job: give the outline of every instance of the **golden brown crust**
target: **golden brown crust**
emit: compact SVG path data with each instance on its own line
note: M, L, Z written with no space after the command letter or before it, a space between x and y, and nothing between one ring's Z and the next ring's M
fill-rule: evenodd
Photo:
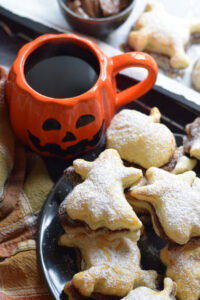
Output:
M196 177L195 172L191 171L176 175L160 169L153 167L147 170L146 175L148 181L148 185L137 188L131 190L130 194L139 201L138 206L146 206L153 216L154 214L151 210L151 204L155 210L164 231L169 239L179 244L184 244L188 242L190 238L200 236L200 179ZM159 234L156 224L154 224L155 231Z
M166 275L173 279L177 285L177 295L178 299L183 300L198 300L200 296L200 288L199 284L200 276L200 239L193 239L186 244L181 246L179 245L168 245L162 250L160 254L161 260L165 265L167 267L166 271Z
M152 108L149 116L148 116L135 110L124 109L114 116L106 132L106 147L116 149L119 153L122 159L140 166L146 169L152 166L161 167L170 161L175 149L175 140L172 133L164 124L160 124L159 122L161 115L157 108Z
M154 271L145 271L140 268L140 252L137 244L130 239L126 238L120 238L110 241L109 237L103 233L97 235L94 231L90 235L80 232L74 232L68 231L68 233L60 237L59 245L70 247L78 247L80 250L82 258L84 261L84 266L82 263L82 271L73 276L72 281L73 286L78 290L80 294L86 297L90 297L92 294L96 293L109 296L116 296L123 297L135 286L143 285L155 288L155 280L158 274Z
M154 290L144 287L139 287L134 290L133 290L124 298L121 300L150 300L154 299L159 300L170 300L175 299L176 289L176 284L169 278L165 278L164 281L164 288L162 291L158 291Z
M66 285L64 287L64 292L68 295L69 299L70 300L85 300L86 298L82 296L74 286L73 285L71 280L70 282L66 283ZM116 296L112 296L102 295L97 293L93 293L90 297L96 300L118 300L121 298Z
M172 68L177 69L181 69L186 68L189 64L189 59L185 52L186 45L189 43L191 34L200 33L200 21L197 19L192 19L180 18L169 14L165 11L162 3L153 1L149 1L146 6L144 13L142 13L136 22L133 29L130 33L128 39L128 43L131 48L137 51L148 51L162 54L167 55L170 59L170 64Z
M142 171L135 168L128 168L124 166L117 151L113 149L104 150L95 161L90 162L80 159L75 160L73 163L75 170L84 179L84 182L76 186L66 198L66 209L69 217L74 220L79 220L86 223L93 230L101 228L106 228L113 231L124 229L132 231L140 230L142 224L126 200L124 194L124 190L140 180L142 177Z

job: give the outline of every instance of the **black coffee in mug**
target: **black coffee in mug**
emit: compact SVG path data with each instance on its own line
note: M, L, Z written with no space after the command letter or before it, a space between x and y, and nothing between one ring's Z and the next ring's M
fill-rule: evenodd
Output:
M24 69L25 77L27 82L34 90L43 95L54 98L66 98L78 96L88 91L96 82L99 76L99 64L97 59L93 53L87 49L71 43L65 43L49 43L40 47L29 56L25 64Z

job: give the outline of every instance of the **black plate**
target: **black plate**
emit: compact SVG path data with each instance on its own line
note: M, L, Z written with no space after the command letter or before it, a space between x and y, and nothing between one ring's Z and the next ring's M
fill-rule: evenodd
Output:
M40 268L41 270L47 285L52 295L56 300L61 299L69 299L62 291L65 283L72 279L73 275L77 272L75 252L73 249L58 246L58 238L64 232L58 217L58 209L60 204L71 190L71 186L70 184L63 175L57 182L50 193L43 207L39 218L38 229L37 251ZM72 160L68 161L59 160L55 159L48 162L48 158L46 158L47 167L54 180L57 178L57 174L61 174L61 170L72 164ZM103 137L100 144L94 149L82 155L82 158L88 161L94 160L104 148L105 141Z
M71 187L63 175L56 184L50 194L44 206L39 220L38 245L37 245L40 264L41 269L47 284L51 293L55 299L68 299L68 297L62 292L64 284L71 279L76 270L75 259L75 255L74 250L58 246L58 237L64 232L59 220L57 213L58 212L59 204L63 201L64 197L68 194L71 189Z
M40 267L47 285L55 300L65 299L69 299L62 291L66 282L72 279L73 275L77 272L75 251L72 249L58 246L58 238L64 231L60 223L58 216L58 209L60 204L71 190L71 186L63 175L57 183L56 183L49 196L42 210L39 220L39 225L37 249ZM142 257L141 263L144 269L155 269L160 275L164 274L164 268L159 259L159 251L165 246L166 242L159 238L154 232L154 231L150 225L144 229L146 229L146 236L140 239L138 244L140 248ZM87 160L94 160L98 155L100 151L96 152L91 152L83 157ZM182 135L176 135L177 145L182 144Z

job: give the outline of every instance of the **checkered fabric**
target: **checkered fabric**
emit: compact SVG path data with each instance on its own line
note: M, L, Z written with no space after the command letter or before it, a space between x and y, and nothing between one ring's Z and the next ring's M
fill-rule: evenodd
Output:
M0 299L4 300L25 299L29 300L52 299L44 283L38 267L36 252L36 243L37 221L40 210L50 191L53 185L43 160L38 155L27 152L23 146L16 140L13 133L9 122L7 106L5 102L5 91L6 73L2 67L0 67Z

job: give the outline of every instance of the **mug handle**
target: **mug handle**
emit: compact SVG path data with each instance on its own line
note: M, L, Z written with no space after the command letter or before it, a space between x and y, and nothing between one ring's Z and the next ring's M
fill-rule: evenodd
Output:
M141 67L147 69L148 73L148 74L147 78L131 87L128 88L116 94L116 109L120 108L119 107L128 103L143 95L151 89L155 82L157 77L158 69L157 65L155 61L151 56L146 53L142 52L129 52L127 53L118 55L110 58L112 60L113 66L113 75L115 76L123 69L130 67Z

